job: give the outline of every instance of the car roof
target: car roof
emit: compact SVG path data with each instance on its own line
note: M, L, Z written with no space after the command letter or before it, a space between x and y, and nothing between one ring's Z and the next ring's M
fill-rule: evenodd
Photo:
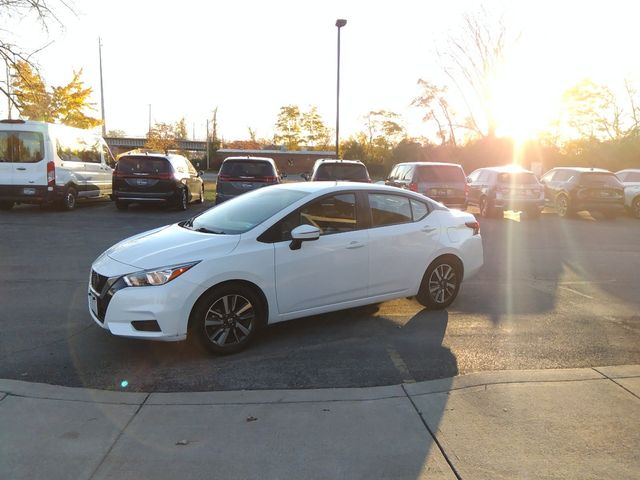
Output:
M338 159L328 158L324 158L322 159L318 159L315 163L316 165L329 163L348 164L352 164L365 165L359 160Z
M462 168L463 167L459 164L454 163L438 162L401 162L396 165L396 166L401 165L407 165L428 166L449 166Z
M224 159L223 163L227 161L228 160L238 161L239 160L260 161L265 161L270 163L274 165L275 167L275 163L273 159L268 157L245 156L234 156L232 157L228 157Z
M608 170L599 168L587 167L557 167L553 169L555 170L559 170L560 169L564 170L568 170L580 173L613 173Z
M489 167L484 167L478 170L486 170L501 173L532 173L531 171L517 165L503 165L505 166Z
M640 173L640 168L627 168L629 169L624 169L616 172L616 174L627 173Z
M400 193L419 198L426 199L423 195L412 192L408 190L381 184L376 184L360 182L340 181L316 181L312 182L288 182L267 187L274 190L274 188L283 189L296 190L311 193L329 193L333 192L361 190L372 191L383 193Z

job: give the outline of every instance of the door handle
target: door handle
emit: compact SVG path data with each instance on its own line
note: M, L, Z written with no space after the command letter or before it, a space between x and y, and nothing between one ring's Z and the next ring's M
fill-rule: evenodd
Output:
M360 242L354 241L353 241L345 248L350 249L357 249L365 246L365 244Z
M16 169L22 171L26 171L26 168L24 167L16 167Z
M427 226L423 228L422 227L422 231L426 233L430 233L433 232L437 230L437 227Z

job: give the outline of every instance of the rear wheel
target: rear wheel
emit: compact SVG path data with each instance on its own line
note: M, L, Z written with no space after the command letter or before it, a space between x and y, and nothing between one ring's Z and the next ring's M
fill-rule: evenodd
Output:
M186 188L182 188L179 192L178 197L178 201L177 206L178 210L184 211L187 210L189 204L188 201L188 192Z
M449 306L455 299L458 293L462 279L462 270L459 261L454 257L450 256L446 256L435 260L429 267L423 277L419 292L416 297L417 301L429 309L443 309Z
M14 204L14 202L10 201L0 201L0 210L9 210L13 208Z
M631 208L631 215L637 219L640 219L640 196L638 197L637 197L633 200Z
M192 331L196 336L201 345L211 352L217 354L231 354L246 348L256 335L259 329L266 321L266 309L259 295L252 288L241 284L232 283L215 288L205 294L198 302L192 313Z
M559 216L565 218L571 216L572 210L570 209L569 200L567 196L561 193L556 199L556 208Z
M77 193L74 187L69 187L65 192L62 198L61 205L63 209L68 211L72 210L76 207L77 197Z

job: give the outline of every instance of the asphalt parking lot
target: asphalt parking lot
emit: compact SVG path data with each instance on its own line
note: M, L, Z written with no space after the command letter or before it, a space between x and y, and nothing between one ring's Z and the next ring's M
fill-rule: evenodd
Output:
M71 386L120 389L125 381L129 391L181 391L368 386L435 379L474 371L640 364L640 222L625 216L611 222L584 214L566 221L547 211L540 220L521 220L517 214L508 214L504 220L481 219L486 265L478 276L464 283L458 298L447 312L426 312L414 300L402 300L278 324L269 328L247 351L228 357L211 357L190 342L157 343L115 338L94 324L86 309L86 286L92 261L111 244L136 233L182 219L205 207L195 206L185 213L151 207L135 207L121 213L108 201L64 212L22 205L0 216L0 377Z

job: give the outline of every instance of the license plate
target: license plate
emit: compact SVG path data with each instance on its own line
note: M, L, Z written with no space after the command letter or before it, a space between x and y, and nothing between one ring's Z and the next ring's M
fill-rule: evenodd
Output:
M254 184L250 183L243 183L242 186L242 188L246 189L250 189L254 188Z
M23 194L26 195L35 195L36 193L36 189L34 188L24 188L23 190Z
M98 314L97 297L91 292L89 292L89 299L90 309L97 318Z
M144 179L137 179L136 182L137 185L140 186L146 186L148 184L148 180Z
M438 195L441 196L447 196L448 193L446 189L441 189L439 190L438 191Z

